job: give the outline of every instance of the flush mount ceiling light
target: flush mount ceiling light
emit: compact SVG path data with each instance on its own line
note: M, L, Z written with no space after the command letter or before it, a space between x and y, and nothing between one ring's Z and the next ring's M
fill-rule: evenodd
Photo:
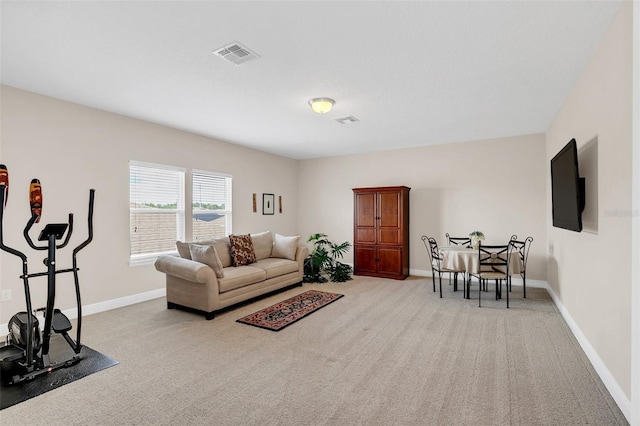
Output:
M330 112L335 102L333 99L327 98L315 98L310 100L309 99L309 104L314 112L322 114Z

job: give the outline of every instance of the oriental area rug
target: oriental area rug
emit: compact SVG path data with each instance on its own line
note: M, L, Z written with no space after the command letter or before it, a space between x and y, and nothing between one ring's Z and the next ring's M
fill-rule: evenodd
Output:
M341 294L310 290L266 308L237 320L239 322L274 331L278 331L344 296Z

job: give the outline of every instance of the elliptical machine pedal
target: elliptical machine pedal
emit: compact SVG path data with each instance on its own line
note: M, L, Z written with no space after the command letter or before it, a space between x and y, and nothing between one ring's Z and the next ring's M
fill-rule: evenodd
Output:
M57 307L54 311L52 322L52 327L53 331L59 334L68 332L73 328L70 321Z

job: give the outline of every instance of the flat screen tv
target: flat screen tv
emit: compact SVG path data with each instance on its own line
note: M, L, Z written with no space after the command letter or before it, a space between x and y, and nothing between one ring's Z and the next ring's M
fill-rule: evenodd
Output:
M551 161L552 208L553 226L578 232L582 231L582 213L585 204L584 200L585 186L584 178L579 178L579 173L576 141L573 138L562 150L555 155Z

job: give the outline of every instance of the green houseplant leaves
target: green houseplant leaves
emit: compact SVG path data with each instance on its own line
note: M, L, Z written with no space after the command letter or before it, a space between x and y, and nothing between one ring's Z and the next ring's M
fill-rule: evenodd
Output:
M317 282L322 283L328 281L326 274L332 282L343 282L351 280L352 267L339 261L351 247L351 243L347 241L340 244L335 244L328 239L326 234L318 233L310 236L307 242L313 242L313 249L308 258L305 260L303 282Z

